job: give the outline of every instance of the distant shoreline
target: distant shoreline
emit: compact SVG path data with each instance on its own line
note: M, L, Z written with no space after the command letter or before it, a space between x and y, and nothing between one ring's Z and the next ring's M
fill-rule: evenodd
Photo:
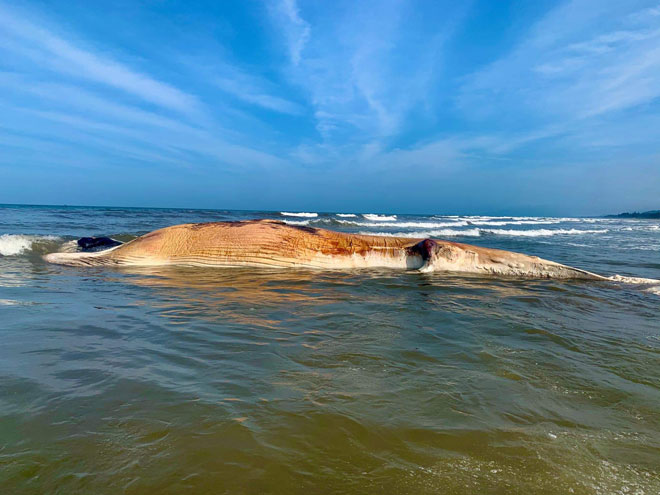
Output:
M626 212L618 214L606 215L605 218L628 218L651 219L660 219L660 210L650 210L652 211L640 212Z

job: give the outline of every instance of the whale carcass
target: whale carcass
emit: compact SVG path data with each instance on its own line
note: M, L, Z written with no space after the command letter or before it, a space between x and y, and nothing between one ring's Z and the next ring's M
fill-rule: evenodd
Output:
M213 267L244 266L277 267L302 267L320 269L345 269L377 267L435 272L450 272L545 278L606 280L599 275L529 255L434 239L363 235L346 233L311 227L290 225L274 220L254 220L234 222L215 222L177 225L157 230L116 247L98 252L52 253L45 256L47 262L75 266L190 266Z

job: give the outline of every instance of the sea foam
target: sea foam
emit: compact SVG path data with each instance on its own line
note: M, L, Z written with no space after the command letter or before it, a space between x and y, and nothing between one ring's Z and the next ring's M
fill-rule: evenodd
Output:
M479 229L484 233L496 235L533 237L539 237L559 235L579 235L605 233L609 231L606 229L591 230L569 229L546 229L524 230L489 229Z
M431 229L446 227L457 227L466 226L469 224L463 221L451 222L390 222L386 221L378 222L366 222L343 220L336 220L336 222L344 225L364 227L385 227L408 228L415 228L422 229L426 228Z
M488 226L520 225L544 225L561 223L561 220L468 220L468 224L469 223L473 225Z
M438 238L443 237L463 236L472 237L476 237L480 236L480 229L475 228L473 229L467 229L463 230L451 229L427 230L423 231L401 232L392 233L386 232L377 232L363 231L358 233L365 235L371 235L391 237L427 238L432 237Z
M312 212L280 212L280 215L285 216L299 217L312 218L318 217L318 213Z
M44 241L57 241L61 239L56 236L44 236L17 234L4 234L0 236L0 255L5 256L13 256L22 254L32 249L33 245L36 243Z
M486 229L480 228L473 228L469 229L433 229L421 231L403 232L390 233L388 232L373 232L365 231L359 233L384 236L405 237L422 238L450 236L458 236L477 237L483 235L522 236L527 237L539 237L559 235L572 235L602 233L608 232L608 229L594 230L562 229L551 230L549 229L524 230Z
M363 214L362 216L366 219L372 221L396 221L398 216L394 215L389 215L367 214Z
M310 224L310 220L300 220L302 221L289 220L285 219L284 222L285 223L289 225L292 225L305 226Z

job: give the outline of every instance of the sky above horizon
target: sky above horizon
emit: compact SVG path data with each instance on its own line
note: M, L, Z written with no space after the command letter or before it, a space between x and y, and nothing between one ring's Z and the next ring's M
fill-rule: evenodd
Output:
M226 2L142 1L0 1L0 203L71 204L323 211L561 215L660 209L660 2L656 1L433 1L323 2L287 0Z

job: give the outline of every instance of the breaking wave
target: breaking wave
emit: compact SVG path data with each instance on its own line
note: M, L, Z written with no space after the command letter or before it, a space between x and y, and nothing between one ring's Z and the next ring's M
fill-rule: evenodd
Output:
M557 219L555 220L500 220L502 221L494 220L467 220L468 223L473 225L492 226L517 225L541 225L554 224L561 223L561 220Z
M60 237L49 235L43 236L35 235L13 234L4 234L0 236L0 256L14 256L23 254L29 251L47 252L60 244L62 240Z
M585 223L608 222L612 220L605 218L588 218L566 217L541 217L519 216L497 216L475 215L435 215L430 218L441 220L450 219L457 219L467 221L475 225L492 225L496 226L505 225L536 225L566 223Z
M595 234L608 232L607 229L590 230L572 229L554 229L518 230L496 229L481 229L483 233L498 235L514 236L535 237L561 235L572 235Z
M285 218L284 223L291 225L305 226L310 224L310 220L303 220L299 221L291 220L286 220Z
M446 227L456 227L467 226L468 222L389 222L385 221L376 223L370 222L336 220L337 223L344 225L350 225L362 227L385 227L408 228L428 228L430 229Z
M430 237L457 236L477 237L483 235L523 236L526 237L537 237L559 235L572 235L602 233L609 232L605 229L597 230L561 229L551 230L547 229L529 230L516 230L474 228L470 229L443 229L393 233L389 232L376 232L364 231L359 233L384 236L424 238Z
M396 221L398 216L394 215L389 215L367 214L363 214L362 216L366 219L372 221L376 221L380 222L385 221Z
M357 215L352 213L346 214L338 213L335 215L341 218L353 218L357 217Z
M312 212L280 212L280 215L285 216L299 217L312 218L318 217L318 213Z
M473 229L460 230L452 229L444 229L424 231L402 232L391 233L387 232L375 232L365 231L359 232L360 234L393 237L406 237L417 238L440 237L461 236L476 237L480 236L480 229L475 228Z
M331 226L356 227L368 227L381 228L385 227L402 228L433 229L448 227L460 227L469 225L467 221L433 222L416 221L404 222L394 222L385 220L381 221L375 221L366 222L355 220L347 220L332 218L319 218L311 220L304 220L298 221L294 220L284 219L285 223L293 225L318 225Z

